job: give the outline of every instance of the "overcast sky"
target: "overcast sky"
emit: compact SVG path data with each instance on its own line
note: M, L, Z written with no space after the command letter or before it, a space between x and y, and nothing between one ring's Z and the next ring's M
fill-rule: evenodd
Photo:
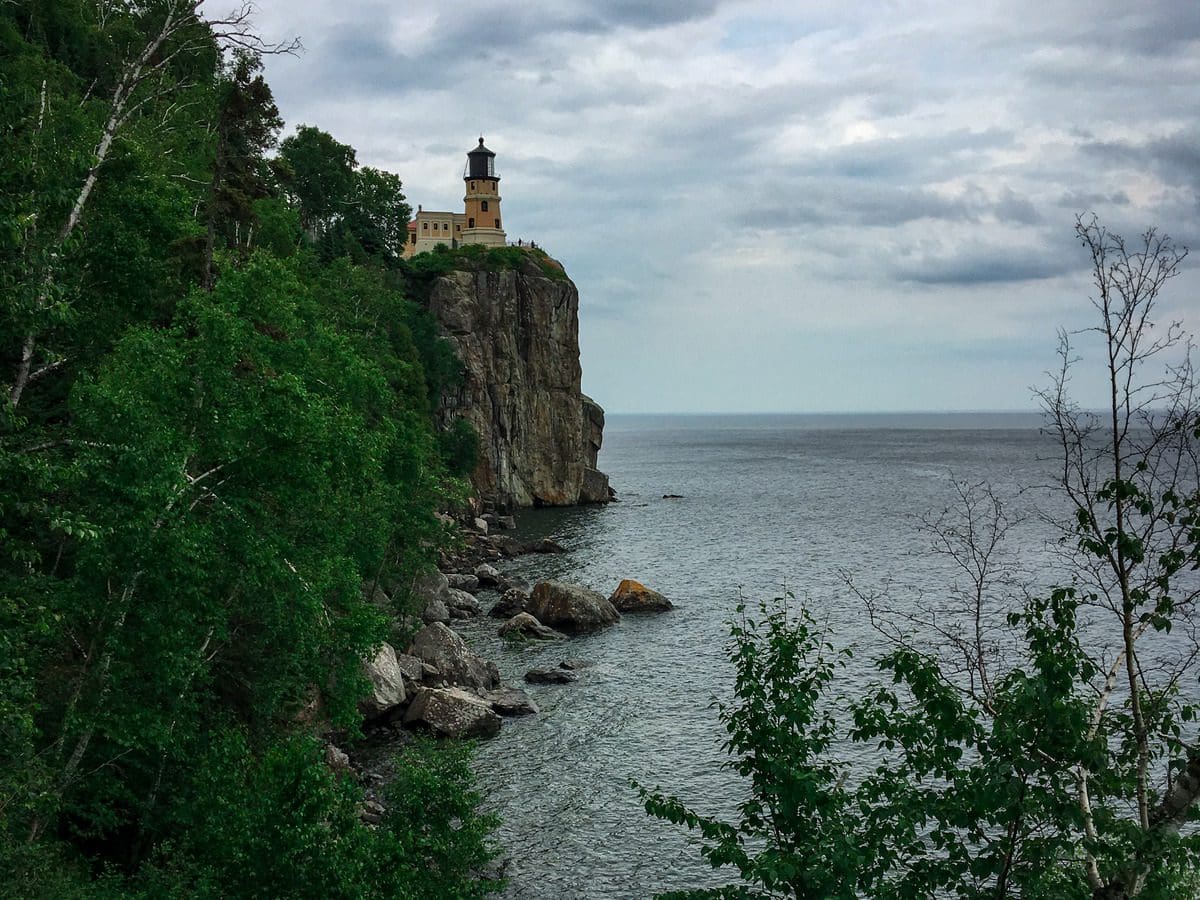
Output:
M1198 251L1165 295L1161 313L1200 330L1200 5L1196 0L1010 0L1006 2L739 2L667 0L396 2L392 0L259 0L258 24L267 37L300 36L303 55L269 59L267 74L288 127L315 124L357 149L359 161L400 174L413 207L461 210L463 163L480 133L496 153L507 236L535 240L563 262L579 288L584 389L611 412L1028 409L1055 356L1056 329L1089 324L1087 259L1072 234L1076 214L1092 213L1129 238L1154 224ZM1085 404L1101 401L1096 382L1083 372L1075 382Z

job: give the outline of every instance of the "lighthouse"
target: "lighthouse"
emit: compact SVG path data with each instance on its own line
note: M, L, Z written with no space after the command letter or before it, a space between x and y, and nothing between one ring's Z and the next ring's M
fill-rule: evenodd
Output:
M419 206L415 218L410 222L402 254L404 258L410 258L418 254L434 250L443 245L451 249L473 244L489 247L502 247L506 245L506 235L503 229L500 209L499 178L495 170L495 153L486 147L482 135L477 146L467 153L467 160L463 176L465 191L463 212L443 212L426 210Z
M495 153L486 147L482 135L477 146L467 153L467 162L464 172L465 195L464 200L466 221L459 241L464 244L480 244L488 246L503 246L507 243L500 211L499 178L495 170Z

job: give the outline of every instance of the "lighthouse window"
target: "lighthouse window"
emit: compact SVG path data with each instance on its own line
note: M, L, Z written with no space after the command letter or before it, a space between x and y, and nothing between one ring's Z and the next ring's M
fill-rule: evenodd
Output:
M497 229L501 227L499 218L495 218L495 226Z
M475 222L474 218L469 218L468 221L468 228L474 228L475 226Z
M488 201L484 200L485 201L481 201L481 211L488 211Z
M428 223L426 222L422 224L422 229L424 230L428 230Z

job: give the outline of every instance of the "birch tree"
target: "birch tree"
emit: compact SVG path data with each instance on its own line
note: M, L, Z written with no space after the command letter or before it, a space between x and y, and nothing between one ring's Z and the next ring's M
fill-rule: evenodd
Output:
M54 292L55 273L61 253L78 230L116 140L138 119L151 115L163 127L182 111L181 96L191 74L182 65L206 49L237 48L261 52L289 52L298 48L298 42L267 44L250 29L251 6L247 2L226 16L205 16L205 0L95 0L94 27L112 37L107 41L116 57L109 65L111 83L105 95L93 148L86 157L86 167L66 213L40 251L43 262L8 393L9 406L16 410L29 383L62 366L65 360L49 350L35 366L35 353ZM46 97L43 93L36 132L41 133L46 109ZM100 77L86 90L82 102L88 102L99 88Z

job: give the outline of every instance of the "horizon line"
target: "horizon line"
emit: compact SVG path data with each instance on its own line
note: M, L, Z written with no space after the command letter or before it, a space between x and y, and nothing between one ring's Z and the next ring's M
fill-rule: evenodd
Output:
M605 415L631 415L663 416L678 415L705 416L753 415L950 415L977 414L1021 414L1042 415L1045 411L1040 409L1020 408L972 408L970 409L909 409L887 410L882 409L868 410L659 410L651 411L605 410Z

